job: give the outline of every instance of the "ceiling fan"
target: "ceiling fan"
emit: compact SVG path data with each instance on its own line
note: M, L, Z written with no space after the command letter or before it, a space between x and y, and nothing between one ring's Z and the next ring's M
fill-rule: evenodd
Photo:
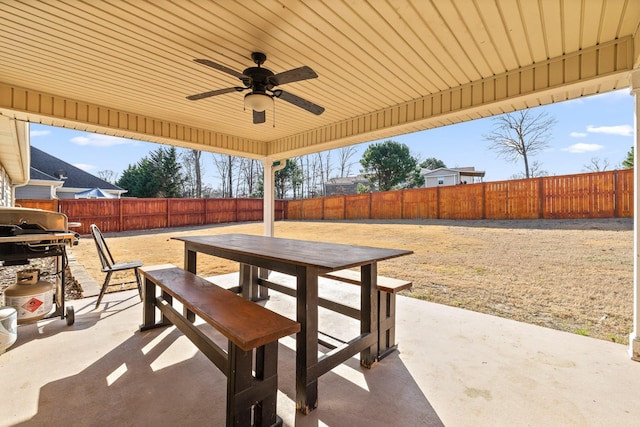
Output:
M247 68L241 73L222 65L207 59L194 59L194 61L218 70L240 79L244 86L239 86L215 90L187 96L187 100L198 100L232 92L250 90L245 96L245 105L253 110L253 124L265 123L266 118L265 109L274 103L274 98L281 99L314 114L319 115L324 112L324 108L312 102L298 96L274 87L285 84L319 77L310 67L305 66L275 74L270 70L260 66L266 61L266 54L259 52L253 52L250 57L257 66Z

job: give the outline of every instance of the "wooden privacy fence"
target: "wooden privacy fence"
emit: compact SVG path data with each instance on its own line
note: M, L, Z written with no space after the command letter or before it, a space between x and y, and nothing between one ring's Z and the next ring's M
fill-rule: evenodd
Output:
M293 220L392 219L528 219L549 218L560 219L633 217L633 169L592 173L450 186L350 195L331 196L320 198L288 201L286 217Z
M263 220L263 199L119 199L62 199L49 201L31 200L20 200L15 203L21 206L59 211L67 215L69 222L80 222L81 226L72 229L81 234L89 234L89 226L96 223L102 232L115 232L224 223L258 221ZM286 201L275 201L275 220L284 219Z
M393 191L275 202L275 219L310 220L406 219L527 219L550 218L563 219L633 217L633 170L603 172L484 183ZM263 199L128 199L103 199L17 200L16 205L64 212L71 222L80 222L81 226L73 229L81 234L88 234L90 224L95 223L105 232L113 232L263 220Z

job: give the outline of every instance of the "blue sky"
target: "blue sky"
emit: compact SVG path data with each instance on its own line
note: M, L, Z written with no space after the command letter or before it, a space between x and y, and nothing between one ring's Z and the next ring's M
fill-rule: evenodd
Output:
M634 105L630 90L626 89L601 95L596 95L537 108L557 120L548 149L536 155L531 159L541 163L541 168L551 175L561 175L587 172L586 166L595 158L601 166L606 161L611 169L619 168L633 144ZM473 166L486 172L485 181L507 180L524 171L522 161L515 163L505 160L489 149L489 143L482 137L491 131L495 124L492 117L411 134L388 138L408 145L412 153L422 159L434 157L443 161L449 167ZM160 146L156 144L36 124L31 124L31 144L44 151L95 175L101 170L111 170L119 175L129 164L133 164ZM212 156L205 154L203 158L205 170L205 182L219 188ZM359 170L359 160L369 143L357 145L357 153L352 159L355 164L351 171Z

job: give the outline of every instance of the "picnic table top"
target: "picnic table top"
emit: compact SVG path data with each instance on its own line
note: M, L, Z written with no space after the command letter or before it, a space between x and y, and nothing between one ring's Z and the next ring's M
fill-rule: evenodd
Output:
M411 254L412 250L394 249L373 247L312 241L242 234L224 234L220 235L192 236L173 237L175 239L184 242L194 248L205 252L209 249L217 249L244 255L252 256L300 265L317 267L328 270L335 270L359 266Z

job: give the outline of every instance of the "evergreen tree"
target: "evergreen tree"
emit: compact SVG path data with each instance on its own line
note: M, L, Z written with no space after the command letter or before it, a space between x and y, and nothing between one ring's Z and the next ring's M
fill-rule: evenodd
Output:
M419 173L417 161L410 153L408 146L391 140L388 140L382 143L373 144L368 147L360 161L363 167L363 172L369 181L377 187L378 191L388 191L395 187L404 188L412 188L420 185L420 182L424 183L424 179Z
M150 153L149 157L145 157L139 161L136 165L129 165L116 184L117 185L128 190L127 196L142 198L158 198L181 197L184 179L181 173L181 167L177 159L177 152L175 147L166 148L160 148Z
M428 158L421 163L420 162L420 167L426 169L433 170L441 168L445 168L447 167L445 163L443 161L433 157L429 158Z
M630 169L634 167L634 147L632 146L630 151L627 154L627 155L626 159L622 162L622 166L626 169Z

